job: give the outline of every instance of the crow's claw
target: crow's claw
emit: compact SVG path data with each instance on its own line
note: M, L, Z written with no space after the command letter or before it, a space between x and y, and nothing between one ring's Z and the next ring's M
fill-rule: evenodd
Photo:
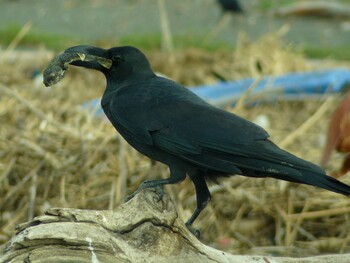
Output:
M164 195L163 185L154 186L150 186L146 184L143 183L136 191L126 197L126 201L128 201L132 199L136 195L143 190L143 189L148 188L157 194L158 197L157 197L156 201L158 202L162 200Z
M190 225L186 224L187 227L190 232L198 239L199 239L201 234L200 230L199 230L195 228Z
M160 186L156 186L149 189L151 190L152 188L152 191L156 193L158 197L156 199L157 202L161 201L163 199L164 195L164 190L162 185L158 185Z

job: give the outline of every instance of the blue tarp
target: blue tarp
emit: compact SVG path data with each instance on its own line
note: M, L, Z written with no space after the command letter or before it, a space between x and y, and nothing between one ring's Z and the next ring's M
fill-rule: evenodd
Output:
M304 100L312 97L316 97L328 93L339 93L345 86L350 85L350 70L339 68L325 71L294 73L276 77L269 76L261 79L250 93L254 98L254 102L264 101L283 100ZM221 106L233 103L246 93L256 80L252 78L237 81L221 82L211 85L198 86L188 88L196 94L214 105ZM98 99L84 103L83 107L97 109L96 115L102 115L102 109L96 104L100 103Z
M276 77L266 77L261 80L251 92L250 94L263 100L288 99L304 99L310 96L315 96L327 93L333 93L340 92L343 88L345 86L350 84L350 70L342 69L335 69L327 71L295 73L285 75ZM233 102L239 99L242 95L246 93L248 89L256 80L251 78L232 82L220 82L214 85L200 86L193 88L192 91L209 102L216 105L221 105Z

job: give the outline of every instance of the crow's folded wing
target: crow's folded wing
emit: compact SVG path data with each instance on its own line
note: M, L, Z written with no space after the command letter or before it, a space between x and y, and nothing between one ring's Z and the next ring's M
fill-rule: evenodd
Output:
M166 152L200 166L226 173L235 173L242 174L248 171L254 176L270 176L279 178L280 175L290 175L295 179L288 179L295 181L301 176L300 170L323 172L323 170L314 165L280 149L268 139L269 135L264 129L236 115L209 105L190 91L173 82L162 80L143 87L132 92L132 96L128 93L129 102L125 102L120 96L119 102L111 101L111 113L128 134L129 137L134 139L141 143L152 145ZM128 87L129 92L134 87ZM119 106L124 103L123 107Z

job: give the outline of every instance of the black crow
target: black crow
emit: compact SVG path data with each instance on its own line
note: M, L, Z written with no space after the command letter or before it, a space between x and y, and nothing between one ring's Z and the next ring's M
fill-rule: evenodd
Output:
M331 177L326 175L325 171L316 165L301 159L281 149L269 140L269 135L265 130L257 125L234 114L215 107L211 105L181 85L166 78L157 76L152 70L149 62L143 53L136 48L129 46L118 47L107 49L83 45L70 48L53 60L44 73L44 82L47 86L58 82L63 76L68 64L95 69L103 73L107 80L107 86L101 101L102 107L108 118L116 129L132 147L150 158L166 164L170 170L170 178L144 181L133 195L145 188L178 183L185 179L187 175L193 181L197 197L197 208L186 223L189 229L195 234L200 235L191 225L210 200L211 196L206 183L206 179L216 179L223 176L240 175L259 178L268 177L315 186L348 196L350 192L349 186Z
M217 0L223 11L224 12L241 13L243 12L243 10L238 0Z

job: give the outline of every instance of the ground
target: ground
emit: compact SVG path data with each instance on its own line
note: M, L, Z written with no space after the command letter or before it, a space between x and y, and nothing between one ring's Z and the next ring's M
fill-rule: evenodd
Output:
M218 80L218 74L232 80L263 75L274 75L343 65L350 68L347 62L323 60L312 61L295 47L298 43L327 49L331 47L336 50L348 43L349 35L343 20L312 18L276 18L268 15L268 10L259 4L268 0L244 0L247 16L235 16L213 40L226 43L224 50L217 44L215 53L195 47L219 21L221 13L214 0L165 1L172 33L176 36L187 36L175 40L175 65L171 62L168 55L160 51L160 25L156 0L111 1L73 0L58 1L30 0L2 0L0 4L0 43L5 49L14 36L3 32L15 33L30 19L33 23L28 39L21 41L9 61L0 59L0 197L0 244L4 244L13 234L16 225L41 214L50 207L70 207L88 209L111 209L117 207L143 180L168 176L168 169L138 154L125 143L105 119L94 118L92 114L82 110L81 105L84 101L101 96L105 83L101 75L90 70L71 68L63 81L50 89L44 87L38 78L32 79L34 73L43 69L55 53L75 44L117 45L122 39L124 44L138 40L141 47L151 46L156 42L155 48L146 52L154 68L187 86L211 83ZM349 252L350 204L348 198L311 187L284 183L271 179L250 179L237 176L210 186L213 198L208 207L196 221L195 226L202 229L202 242L226 251L245 254L305 256L327 253ZM330 114L339 100L338 96L328 106L324 114L308 129L298 132L298 127L309 120L325 102L325 97L315 101L279 102L251 107L225 108L251 120L263 115L270 120L269 132L273 141L281 145L293 132L298 134L285 149L314 163L319 161ZM181 219L188 219L195 206L194 190L191 181L187 180L178 185L166 188L176 203ZM31 60L24 60L22 51L34 39L36 44L31 46ZM291 28L282 37L273 33L285 24ZM338 167L341 156L334 156L328 171ZM197 40L189 47L177 48L187 42L186 38L193 37ZM53 42L61 41L61 37L70 40L54 47ZM246 32L251 41L241 35L240 31ZM349 178L343 178L344 182L349 183ZM284 2L270 0L274 4ZM14 30L9 24L17 24Z

